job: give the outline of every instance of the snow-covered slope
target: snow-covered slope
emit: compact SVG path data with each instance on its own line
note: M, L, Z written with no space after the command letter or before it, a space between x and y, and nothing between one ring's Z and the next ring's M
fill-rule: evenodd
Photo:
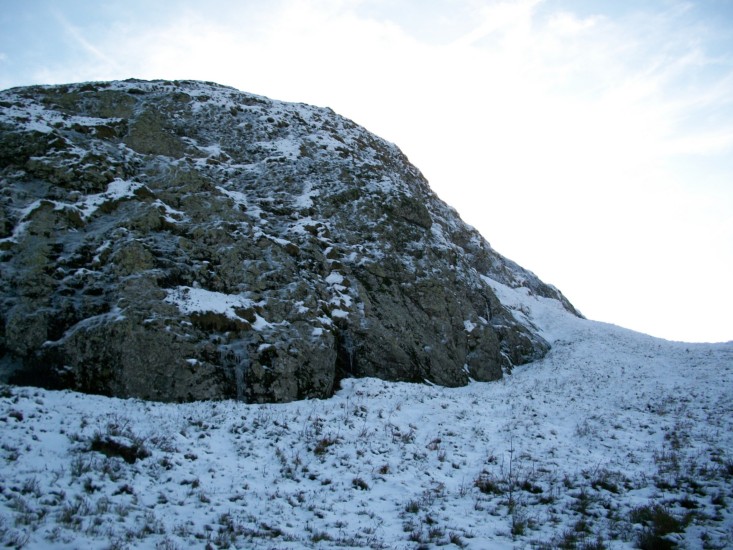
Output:
M733 542L733 344L704 345L669 342L573 316L556 301L488 281L505 304L536 326L553 347L543 360L516 369L499 383L475 383L459 388L388 382L375 379L348 379L331 399L253 406L233 401L172 405L6 386L0 401L2 543L30 548L428 548L444 545L472 548L667 548L730 548Z

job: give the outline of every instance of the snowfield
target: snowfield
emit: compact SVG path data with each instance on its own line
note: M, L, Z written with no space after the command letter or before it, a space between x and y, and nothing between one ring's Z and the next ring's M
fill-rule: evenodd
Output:
M345 380L333 399L273 405L248 405L234 401L164 404L16 387L0 387L0 542L15 548L431 548L440 546L485 549L518 548L732 548L733 539L733 344L687 344L660 340L614 326L573 317L556 302L487 280L503 302L537 326L553 348L544 360L517 368L498 383L476 383L457 389L365 379Z

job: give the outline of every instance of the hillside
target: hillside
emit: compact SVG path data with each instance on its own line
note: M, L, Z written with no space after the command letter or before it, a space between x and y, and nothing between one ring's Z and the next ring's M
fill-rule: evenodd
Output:
M474 382L459 388L382 381L374 378L346 379L332 398L279 404L246 404L235 401L165 404L22 387L3 387L0 405L2 479L0 483L0 540L7 545L28 548L431 548L439 546L473 548L731 548L733 539L733 344L695 345L659 340L614 326L585 320L566 311L558 301L488 280L499 299L553 346L545 357L493 383Z
M17 88L0 92L0 330L0 380L114 396L176 402L231 397L250 402L280 402L333 395L343 378L355 376L459 386L474 380L498 380L515 366L543 357L549 346L537 331L501 303L484 277L561 301L570 312L577 313L559 291L499 254L430 190L427 181L398 148L326 108L280 102L207 82L125 81Z

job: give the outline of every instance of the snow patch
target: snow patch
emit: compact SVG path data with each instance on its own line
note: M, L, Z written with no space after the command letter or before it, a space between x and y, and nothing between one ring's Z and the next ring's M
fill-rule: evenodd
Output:
M240 295L233 295L185 286L180 286L174 289L167 290L166 302L177 306L182 313L187 314L209 312L222 314L231 319L245 321L236 313L236 309L247 309L259 304ZM273 326L259 315L255 313L255 320L252 326L255 330L261 330Z
M108 184L107 191L99 194L90 195L80 202L73 205L80 210L84 218L89 218L99 207L108 202L133 197L136 190L141 188L143 184L138 182L116 179Z
M336 271L331 271L324 281L330 285L342 285L344 281L343 275Z

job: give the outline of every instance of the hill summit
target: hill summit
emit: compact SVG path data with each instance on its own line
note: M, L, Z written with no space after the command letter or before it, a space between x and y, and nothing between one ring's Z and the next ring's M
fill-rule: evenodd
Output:
M513 366L542 358L550 347L520 308L504 306L490 287L489 280L560 301L569 312L579 315L559 291L499 254L430 190L427 181L398 148L326 108L279 102L212 83L127 80L112 82L17 88L0 92L0 372L4 381L163 401L236 398L252 402L278 402L332 395L342 378L367 376L451 386L498 379Z

